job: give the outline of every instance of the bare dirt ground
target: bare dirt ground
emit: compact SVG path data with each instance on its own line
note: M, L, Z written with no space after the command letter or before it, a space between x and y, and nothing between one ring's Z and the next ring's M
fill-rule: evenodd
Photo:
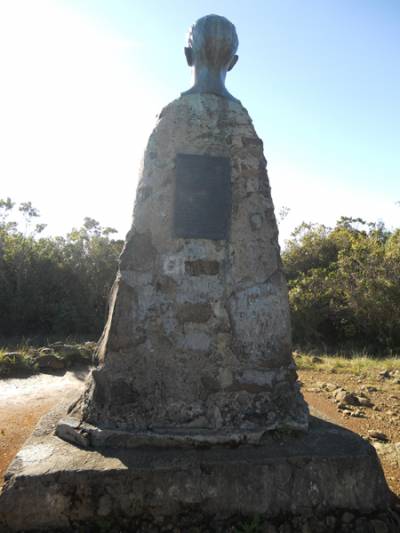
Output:
M393 492L400 498L400 385L376 372L376 376L369 374L367 378L348 373L337 373L309 370L301 370L298 375L303 385L303 393L310 406L322 413L332 421L349 429L370 440L379 454L388 483ZM0 487L3 482L3 476L9 463L33 430L41 416L54 406L59 400L61 396L70 392L82 390L87 370L68 372L61 376L41 374L24 379L0 380ZM370 400L370 406L354 406L338 401L335 396L339 387L352 394L362 394ZM379 438L372 436L382 434Z
M0 380L0 488L3 483L3 476L9 464L24 442L28 438L41 417L60 401L62 397L70 392L82 390L85 378L88 371L84 369L73 372L67 372L61 376L42 374L36 375L23 379L14 379Z
M299 378L303 384L302 388L304 396L309 405L326 416L333 422L343 426L369 440L376 449L380 458L388 484L393 492L400 498L400 384L388 377L382 377L377 371L366 376L359 376L348 373L334 373L322 371L302 370L299 374ZM370 399L370 406L350 405L337 399L339 387L356 396L360 394L366 398L366 405Z

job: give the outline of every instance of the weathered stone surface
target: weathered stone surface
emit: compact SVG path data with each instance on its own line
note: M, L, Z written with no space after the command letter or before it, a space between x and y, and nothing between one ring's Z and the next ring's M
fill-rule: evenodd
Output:
M261 140L257 136L248 113L240 103L209 94L191 94L174 101L163 110L147 145L134 211L133 226L127 237L111 299L109 319L104 332L99 353L100 365L94 372L89 388L72 415L102 430L129 431L141 435L152 431L156 434L197 430L209 432L212 440L219 431L223 443L229 430L236 437L280 428L307 429L308 409L300 393L291 353L290 329L287 290L281 267L276 225ZM199 210L199 226L190 239L177 236L176 215L184 204L185 211L193 200L195 216L197 202L207 210L211 201L214 220L218 219L216 208L221 204L223 226L218 239L208 228ZM182 183L187 187L180 199Z
M87 432L83 429L80 428L80 423L76 419L68 417L63 419L58 422L56 430L56 435L61 438L67 441L82 447L87 448L90 444Z
M44 417L32 436L16 456L6 475L6 482L0 497L0 531L56 530L77 531L81 525L101 525L100 517L115 526L120 523L162 523L177 526L184 517L186 532L191 525L207 524L207 519L226 520L233 516L261 515L272 518L287 515L289 522L284 527L290 526L290 517L316 515L320 518L346 511L358 515L386 509L388 504L388 490L374 449L367 441L343 428L312 418L309 433L266 433L260 446L219 447L178 449L145 447L134 449L104 448L100 451L80 449L54 436L53 431L57 420L65 415L66 403Z
M220 263L217 261L203 260L199 260L191 261L185 261L185 273L194 276L208 275L211 276L219 274L220 270Z
M213 313L211 305L207 302L208 303L185 303L178 306L177 307L176 315L179 322L183 323L186 322L190 322L203 323L208 321L212 317Z

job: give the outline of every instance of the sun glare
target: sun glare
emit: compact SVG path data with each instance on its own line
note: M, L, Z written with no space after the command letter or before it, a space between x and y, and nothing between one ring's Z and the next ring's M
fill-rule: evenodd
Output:
M63 233L71 228L71 219L76 226L86 216L97 218L104 224L119 227L123 232L128 229L136 182L137 166L147 137L152 125L154 98L141 84L142 77L135 63L135 54L141 43L123 41L64 6L48 1L3 2L0 7L0 66L2 74L0 89L0 171L3 196L11 189L17 201L30 200L42 213L51 233Z

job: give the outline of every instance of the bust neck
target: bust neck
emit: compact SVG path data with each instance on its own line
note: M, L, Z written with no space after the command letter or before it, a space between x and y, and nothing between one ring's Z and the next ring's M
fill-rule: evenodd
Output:
M237 101L227 90L225 86L226 71L225 69L211 68L207 66L198 66L196 65L194 69L194 84L192 88L181 94L185 95L199 93L209 93L224 97L232 100Z

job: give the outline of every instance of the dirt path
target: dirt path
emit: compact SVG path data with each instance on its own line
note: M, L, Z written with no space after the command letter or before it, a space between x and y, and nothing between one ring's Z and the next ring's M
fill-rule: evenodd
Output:
M43 374L36 375L25 379L16 379L0 380L0 488L3 483L3 476L9 464L24 442L30 435L41 416L47 412L59 401L62 396L75 390L82 390L87 370L80 370L73 372L67 372L62 376L58 376Z
M400 498L400 385L391 381L379 379L378 375L365 378L349 374L332 374L327 372L301 371L299 376L303 384L302 390L306 400L312 408L321 413L334 422L368 439L375 448L380 458L388 484L393 492ZM347 406L343 408L335 399L333 386L343 388L349 392L359 393L366 392L368 397L371 401L371 407L359 407ZM386 436L386 440L371 438L371 431L379 432Z

